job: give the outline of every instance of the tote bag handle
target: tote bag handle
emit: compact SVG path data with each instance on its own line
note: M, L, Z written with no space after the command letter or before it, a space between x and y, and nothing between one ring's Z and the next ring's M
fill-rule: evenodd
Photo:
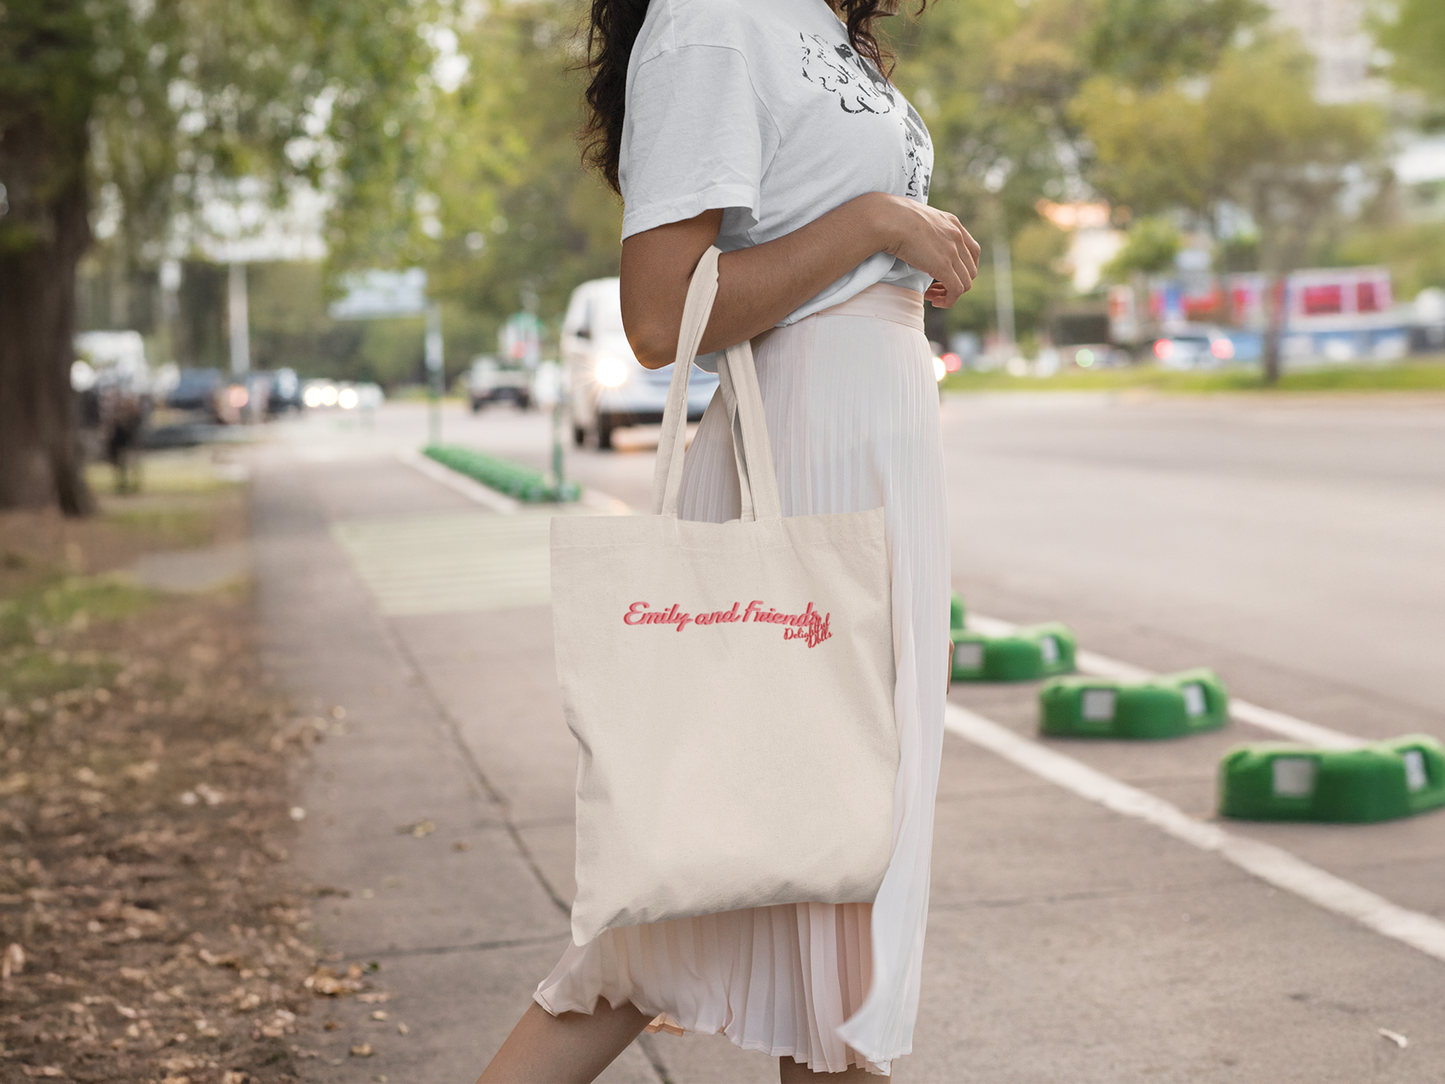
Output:
M728 348L719 363L720 386L731 425L742 503L742 520L776 519L781 517L780 499L760 390L750 342L746 341ZM690 371L717 296L719 251L714 245L703 254L691 280L685 302L673 372L663 419L654 479L653 514L676 517L686 443L687 396Z

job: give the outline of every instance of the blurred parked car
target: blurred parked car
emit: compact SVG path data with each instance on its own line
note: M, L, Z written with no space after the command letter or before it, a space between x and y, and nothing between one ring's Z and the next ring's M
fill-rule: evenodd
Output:
M1235 347L1230 338L1216 327L1195 325L1156 339L1153 344L1152 351L1159 364L1166 369L1183 370L1218 367L1235 359Z
M598 449L611 448L613 430L622 426L660 423L672 376L672 366L650 371L637 362L623 331L618 278L591 280L578 286L571 296L562 328L561 343L570 396L574 441L580 446L589 436ZM694 366L690 372L688 388L688 420L699 420L718 385L717 376Z
M512 402L518 409L527 410L532 403L531 376L525 369L503 368L493 356L482 356L474 359L466 379L467 395L473 412L478 412L486 404L507 401Z
M217 398L223 384L221 372L215 369L181 369L175 385L165 399L165 406L175 410L203 412L215 418L218 414Z

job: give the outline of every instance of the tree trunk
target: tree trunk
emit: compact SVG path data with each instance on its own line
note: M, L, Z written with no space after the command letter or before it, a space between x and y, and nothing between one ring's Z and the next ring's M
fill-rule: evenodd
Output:
M1267 321L1263 345L1263 378L1266 385L1273 386L1278 384L1282 369L1281 361L1282 341L1286 312L1287 275L1277 272L1270 275L1266 289Z
M86 483L78 434L76 401L70 382L75 324L77 265L90 240L85 175L86 141L84 131L67 139L32 115L0 131L0 179L5 185L9 210L0 233L0 509L57 505L68 516L86 515L93 511L95 501Z

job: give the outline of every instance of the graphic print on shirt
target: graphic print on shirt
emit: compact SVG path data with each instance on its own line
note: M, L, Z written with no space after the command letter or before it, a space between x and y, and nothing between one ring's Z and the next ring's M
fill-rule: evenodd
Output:
M800 34L802 49L802 73L805 79L836 95L844 112L851 114L895 115L901 103L906 150L905 170L908 176L906 194L913 199L927 200L931 176L926 149L931 146L928 134L919 115L878 70L846 44L831 45L818 36Z

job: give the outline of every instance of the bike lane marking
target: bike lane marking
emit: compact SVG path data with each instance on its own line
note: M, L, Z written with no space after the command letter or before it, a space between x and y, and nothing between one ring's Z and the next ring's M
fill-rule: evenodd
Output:
M1119 814L1149 823L1175 838L1218 856L1265 882L1445 962L1445 923L1422 913L1403 908L1370 891L1334 875L1278 847L1233 834L1223 828L1193 818L1173 804L1046 747L955 703L945 702L945 729L1041 778Z

